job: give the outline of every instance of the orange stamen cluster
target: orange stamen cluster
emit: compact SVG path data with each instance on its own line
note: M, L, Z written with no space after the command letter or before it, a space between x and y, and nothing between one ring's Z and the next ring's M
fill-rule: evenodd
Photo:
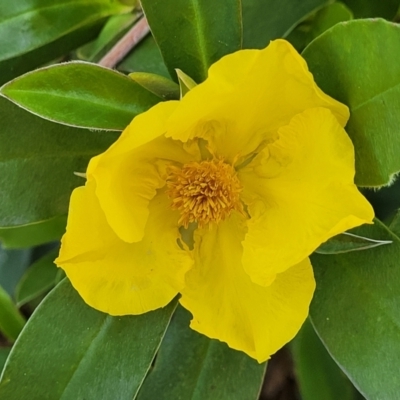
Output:
M233 209L243 213L242 205L240 201L239 195L242 190L241 184L233 167L222 160L213 160L211 161L193 162L186 164L181 168L174 167L170 167L167 182L168 189L167 193L172 200L172 208L180 211L181 217L178 224L188 227L189 223L197 222L200 228L211 222L217 223L228 217Z

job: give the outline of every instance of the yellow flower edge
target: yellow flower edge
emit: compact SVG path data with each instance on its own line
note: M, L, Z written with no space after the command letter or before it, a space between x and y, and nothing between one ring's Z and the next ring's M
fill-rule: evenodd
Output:
M354 148L343 128L349 116L347 107L323 93L316 85L304 61L287 41L275 40L265 50L245 50L226 56L210 68L208 80L192 89L182 100L161 103L135 118L118 139L106 152L92 159L88 167L86 185L74 190L71 199L68 223L57 262L88 305L112 315L140 314L165 306L178 294L182 305L192 313L191 328L212 338L220 340L262 362L295 336L307 316L315 285L312 269L308 256L322 243L338 233L373 220L373 209L354 185ZM184 239L194 230L192 241Z

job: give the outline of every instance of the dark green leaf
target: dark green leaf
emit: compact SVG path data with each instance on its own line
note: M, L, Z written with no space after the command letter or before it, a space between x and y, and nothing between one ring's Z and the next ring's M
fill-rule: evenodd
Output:
M306 321L300 331L292 342L291 347L302 400L355 400L355 390L350 382L332 359L316 334L309 320Z
M356 233L362 236L380 239L392 240L393 244L364 251L353 252L331 256L314 254L311 258L317 283L317 287L310 311L312 321L320 337L333 357L361 392L369 399L398 400L399 384L398 372L395 366L400 358L400 239L376 219L375 225L358 228Z
M3 95L23 108L46 119L71 126L105 130L122 130L130 123L134 116L145 111L160 101L160 99L127 77L115 71L92 64L80 62L69 63L50 66L24 75L4 85L0 91Z
M386 0L382 1L372 0L342 0L350 7L354 14L356 18L360 18L381 17L388 19L392 19L396 14L396 13L399 8L399 0Z
M25 324L25 320L19 312L17 308L8 294L0 285L0 332L7 338L12 341L16 340L19 334L23 328Z
M112 317L88 307L72 287L68 280L64 280L55 288L36 310L24 329L12 350L0 381L0 398L5 399L53 400L57 399L70 400L84 399L119 400L133 400L150 366L176 304L175 302L164 308L139 316Z
M15 250L4 250L0 245L0 284L7 292L10 296L14 296L15 288L25 271L28 267L30 263L32 251L31 249Z
M169 400L174 399L197 400L249 400L258 398L266 367L266 363L260 364L243 353L228 348L226 344L208 338L193 331L189 328L190 314L180 306L173 318L161 347L154 366L145 380L139 393L138 400Z
M150 34L137 45L125 58L118 66L118 69L124 72L144 72L153 73L170 78L170 76L163 60L159 49L152 36Z
M113 0L93 0L89 2L85 0L65 0L61 2L55 2L51 0L26 0L22 1L3 1L0 7L0 85L19 75L54 59L95 38L98 33L105 18L110 15L130 10L125 6Z
M400 142L397 137L400 124L400 64L397 59L400 52L400 26L381 20L355 20L338 24L317 38L304 50L303 54L318 85L328 94L349 106L351 115L349 122L346 128L354 144L356 153L356 175L355 180L358 185L379 187L388 183L394 174L400 170Z
M0 228L0 240L4 248L10 249L21 248L26 248L35 246L53 241L59 240L65 231L67 216L60 216L44 221L29 225L20 226L12 228Z
M242 0L243 16L243 48L263 48L267 46L270 41L277 38L286 37L297 24L331 1L329 0Z
M59 270L54 263L54 261L58 254L59 249L55 249L42 257L29 267L19 282L16 288L16 300L19 307L34 299L39 296L44 294L55 286L57 279Z
M323 254L337 254L355 251L365 250L379 246L393 243L389 240L375 240L346 232L335 236L324 243L316 250L316 253Z
M0 348L0 374L1 372L2 371L7 359L11 349L6 347L3 348Z
M400 210L398 210L389 227L390 230L396 235L400 237Z
M172 100L180 98L180 93L179 86L174 82L169 79L162 76L150 73L140 72L130 73L130 78L143 87L147 90L151 92L164 100Z
M52 123L28 113L5 99L0 97L0 200L0 227L8 227L28 224L45 220L57 216L67 214L70 194L73 188L84 184L84 179L74 175L74 172L85 172L89 159L105 150L116 139L117 135L111 132L96 132L68 127Z
M142 0L141 3L155 39L160 49L171 76L175 79L175 69L179 68L190 76L197 82L202 82L207 76L208 67L223 56L240 49L242 41L242 26L240 6L240 0L219 0L217 6L214 0L172 0L167 2L163 0ZM175 33L171 36L171 29Z

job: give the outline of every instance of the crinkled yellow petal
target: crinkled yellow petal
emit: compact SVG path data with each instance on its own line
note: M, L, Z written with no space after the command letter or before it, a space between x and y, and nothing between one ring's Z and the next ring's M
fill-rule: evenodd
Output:
M242 197L248 207L251 217L248 223L248 231L244 243L243 263L254 282L266 285L270 281L270 276L283 271L307 257L322 243L336 234L365 223L372 223L374 213L371 206L353 183L355 171L354 162L354 148L348 136L328 109L314 108L295 116L289 124L279 130L279 139L265 148L249 165L240 170L238 174L243 187Z
M96 193L109 224L119 237L123 240L130 243L140 241L143 237L145 225L149 214L148 205L158 189L165 185L165 165L172 161L180 163L191 161L195 158L193 147L189 149L180 142L165 137L165 121L176 107L177 102L166 102L157 105L148 111L136 117L125 130L120 137L107 151L91 160L88 169L88 179L95 179L97 187Z
M66 273L72 284L87 304L101 311L114 315L141 314L164 306L170 302L184 285L184 275L192 264L192 258L190 254L179 247L177 241L179 234L177 227L178 213L168 208L169 200L165 194L157 194L149 203L150 214L142 241L131 244L122 241L113 231L108 224L97 200L93 182L88 182L86 186L75 189L71 198L67 230L63 238L59 258L55 261Z
M242 216L235 213L228 219L210 228L199 230L195 236L195 267L186 274L186 285L182 291L181 304L192 313L191 328L209 337L225 342L232 348L243 351L260 362L264 361L295 336L307 316L315 285L311 264L307 259L283 273L278 275L270 286L260 286L252 282L243 269L241 262L243 249L241 244L245 234L245 223Z
M194 137L202 137L208 140L213 151L231 161L238 155L244 156L254 151L265 141L275 137L278 128L288 123L293 116L311 107L327 107L333 112L342 126L346 125L349 115L348 108L322 92L315 83L304 60L286 40L275 40L264 50L244 50L226 56L210 67L208 77L204 83L200 84L187 93L167 123L167 136L184 141Z

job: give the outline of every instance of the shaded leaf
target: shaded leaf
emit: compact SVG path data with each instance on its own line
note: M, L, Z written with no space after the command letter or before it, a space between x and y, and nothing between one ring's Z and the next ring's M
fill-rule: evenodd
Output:
M297 24L311 15L316 11L330 2L330 0L242 0L243 16L243 48L263 48L267 46L271 40L278 38L286 37L294 28Z
M5 290L0 286L0 332L8 339L12 341L16 340L18 336L23 328L25 324L25 320L16 307L11 298Z
M70 126L106 130L123 130L136 115L143 112L158 103L160 99L127 77L115 71L93 64L81 62L72 62L63 64L53 65L24 75L4 85L0 90L3 95L23 108L43 118Z
M398 138L398 128L400 124L400 115L398 111L400 103L400 64L397 59L400 52L400 26L381 20L355 20L338 24L317 38L304 50L303 55L318 85L327 93L336 99L348 105L350 109L350 120L345 128L354 143L356 159L356 171L355 182L361 186L377 187L387 184L392 178L393 174L400 170L400 142Z
M42 221L58 216L67 214L70 194L73 188L84 184L84 179L75 176L74 172L84 172L90 158L100 153L110 146L118 135L111 132L96 132L68 127L53 123L37 117L23 110L0 96L0 119L2 123L0 130L0 193L0 227L9 227L28 224Z
M400 239L377 220L374 225L357 228L356 233L361 236L394 241L391 245L377 247L369 250L352 252L330 256L315 254L311 256L317 285L310 312L313 324L329 352L365 397L371 399L398 400L398 374L394 367L400 358L400 285Z
M137 316L113 317L88 307L66 279L57 286L39 306L25 327L13 348L0 380L0 398L11 399L52 400L56 399L73 400L79 399L132 400L147 372L177 303L174 302L162 309Z
M214 0L171 0L167 2L162 0L142 0L141 3L155 39L172 78L175 79L175 69L179 68L192 77L197 82L205 81L209 67L223 56L240 49L242 41L242 25L240 5L240 0L220 0L217 7ZM171 41L171 29L175 31Z
M190 329L189 324L191 316L183 307L178 307L169 327L153 368L146 378L138 396L138 400L169 400L174 399L197 400L246 400L257 399L261 388L266 367L266 363L260 364L243 353L229 348L225 343L210 339Z
M58 248L51 251L32 264L26 271L19 282L16 288L16 300L19 307L34 299L39 296L44 294L56 285L59 270L54 263L54 261L58 254Z
M342 0L348 5L353 12L356 18L361 18L382 17L387 19L391 19L395 16L397 11L399 8L399 0L387 0L383 1L369 0Z
M176 73L178 77L180 92L180 98L183 98L187 92L188 92L197 85L195 81L189 76L179 69L176 69Z
M306 320L300 331L291 343L292 354L294 360L296 376L297 376L302 400L355 400L355 390L353 386L333 360L316 334L309 320Z

